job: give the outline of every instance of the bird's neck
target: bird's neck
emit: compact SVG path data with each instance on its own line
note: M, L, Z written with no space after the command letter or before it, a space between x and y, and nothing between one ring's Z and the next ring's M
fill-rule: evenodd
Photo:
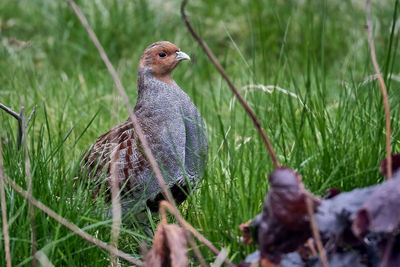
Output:
M148 87L149 87L153 86L154 80L157 80L170 86L176 86L176 85L175 81L171 78L171 73L157 75L152 73L151 68L149 68L139 67L138 72L138 86L139 94Z
M152 76L155 78L160 81L165 83L171 86L174 86L175 84L175 83L170 74L166 74L168 75L164 75Z

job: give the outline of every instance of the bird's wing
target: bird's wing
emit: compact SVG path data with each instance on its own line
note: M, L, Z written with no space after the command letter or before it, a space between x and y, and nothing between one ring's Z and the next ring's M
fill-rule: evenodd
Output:
M133 137L134 133L132 124L128 121L125 122L113 128L104 134L99 137L93 145L86 150L81 169L87 175L96 181L100 175L105 171L108 172L108 165L110 157L112 150L116 148L120 144L129 139Z
M111 150L109 158L109 164L116 164L116 174L119 181L119 186L121 189L121 198L129 194L133 194L134 198L140 198L144 191L144 184L148 174L146 171L151 169L140 144L134 136L133 131L128 131L128 137L122 140Z
M150 175L144 171L150 169L149 164L142 149L140 144L135 137L133 126L131 122L128 120L110 130L98 138L94 144L86 151L82 167L82 172L88 181L95 183L95 189L92 196L95 197L104 181L109 181L111 174L111 164L116 164L116 173L119 180L119 186L122 190L122 196L133 193L134 198L140 198L139 194L142 194L145 181L142 181L146 175ZM105 179L98 179L103 176Z

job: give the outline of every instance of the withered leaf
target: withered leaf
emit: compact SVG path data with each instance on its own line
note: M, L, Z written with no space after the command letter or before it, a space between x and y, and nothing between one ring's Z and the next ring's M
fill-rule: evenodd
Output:
M324 195L323 199L329 199L334 197L338 195L339 193L340 195L340 190L336 188L330 188L326 190L326 194Z
M309 222L309 217L307 207L306 198L311 197L315 207L320 203L317 199L305 190L299 175L294 171L286 167L274 170L269 176L270 188L265 199L263 211L259 229L258 237L260 250L261 260L266 259L270 262L276 264L280 263L282 255L294 251L311 237L311 230Z
M350 242L352 243L356 242L359 243L359 240L351 233L351 226L357 212L366 200L374 191L376 186L369 187L342 193L332 198L323 200L316 213L316 219L322 238L330 242L334 242L336 245L341 246Z
M396 177L383 183L376 187L376 189L365 202L357 213L356 217L352 225L352 230L355 235L361 239L366 237L370 240L377 242L377 247L382 261L384 266L400 266L400 214L399 210L400 204L400 178Z
M253 218L253 219L248 221L247 223L243 223L239 226L239 230L241 231L243 236L242 239L243 242L248 245L254 243L258 244L258 232L262 217L262 214L258 214L258 215Z
M393 179L377 185L342 193L337 190L330 190L329 197L322 200L313 199L315 206L319 205L315 214L318 227L330 266L400 266L400 214L398 210L400 206L400 169L394 172ZM246 267L255 262L268 266L279 265L283 267L290 266L322 266L317 256L310 255L304 256L300 249L311 234L306 204L304 200L309 196L314 197L305 190L298 175L289 168L279 168L269 175L270 189L265 199L263 211L261 217L257 222L259 252L252 254L241 264ZM398 157L394 157L394 165L398 159L400 164L400 153Z
M253 241L251 235L250 228L251 220L248 221L248 222L240 224L239 226L239 230L242 232L243 238L242 240L244 244L249 245L253 243Z
M173 224L166 224L161 222L158 226L153 240L153 246L151 250L145 257L145 267L184 267L188 266L187 248L186 239L185 235L184 230L177 225Z
M400 154L392 154L392 173L396 173L399 170L400 166ZM380 170L380 171L386 178L387 174L387 160L386 158L381 161Z
M369 198L365 202L357 213L357 215L353 223L352 228L355 235L361 238L369 231L376 233L383 233L390 234L399 229L400 227L400 214L399 210L400 206L400 179L396 178L387 181L379 185Z
M309 223L308 213L306 201L306 197L310 196L313 200L314 207L318 206L319 203L317 199L305 190L299 174L287 167L283 167L273 171L269 177L270 189L267 195L265 204L264 205L268 207L274 216L284 225L289 229L296 230L304 228L304 225Z

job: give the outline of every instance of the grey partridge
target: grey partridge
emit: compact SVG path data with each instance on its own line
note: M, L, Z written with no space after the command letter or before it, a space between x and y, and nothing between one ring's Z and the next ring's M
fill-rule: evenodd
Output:
M195 186L203 175L206 163L207 145L206 132L201 115L189 97L175 82L170 75L180 61L191 58L175 45L166 41L161 41L152 44L145 49L140 59L138 70L138 98L134 110L136 116L161 169L165 181L177 203L184 201L190 189ZM157 210L159 201L163 199L160 187L137 137L129 117L125 122L113 128L99 137L96 141L87 151L83 159L83 168L88 178L94 185L93 198L97 195L100 188L104 186L109 195L111 191L110 172L110 155L113 155L117 169L123 210L132 209L137 212L141 211L147 206L153 211Z

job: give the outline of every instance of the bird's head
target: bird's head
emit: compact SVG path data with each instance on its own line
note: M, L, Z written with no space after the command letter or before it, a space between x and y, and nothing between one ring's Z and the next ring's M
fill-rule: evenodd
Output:
M165 41L159 41L148 46L144 51L141 57L139 64L139 69L149 71L151 75L160 80L167 83L172 83L171 73L179 63L181 61L186 59L190 61L190 57L187 54L183 52L175 45L169 42Z

